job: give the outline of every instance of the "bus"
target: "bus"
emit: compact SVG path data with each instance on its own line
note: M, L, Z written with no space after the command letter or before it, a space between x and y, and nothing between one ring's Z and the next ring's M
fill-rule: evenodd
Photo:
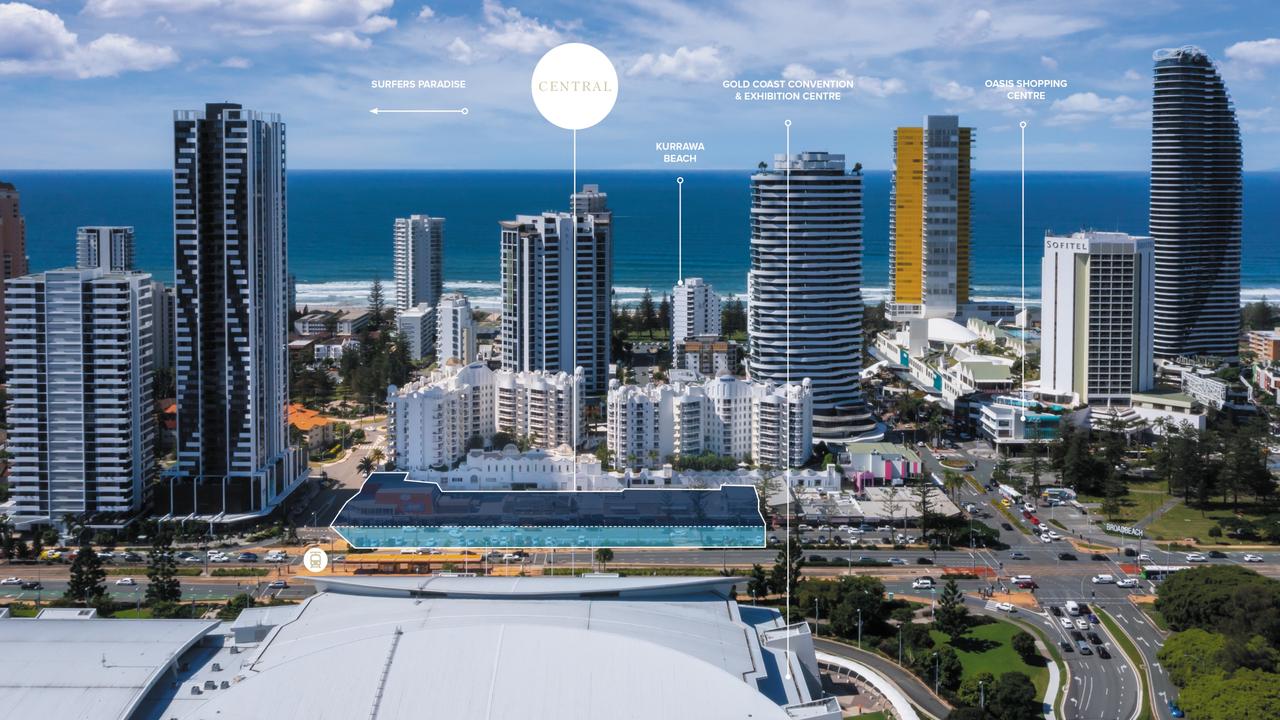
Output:
M1142 566L1141 573L1141 577L1153 583L1157 583L1163 580L1173 573L1191 568L1187 565L1177 566L1155 565Z

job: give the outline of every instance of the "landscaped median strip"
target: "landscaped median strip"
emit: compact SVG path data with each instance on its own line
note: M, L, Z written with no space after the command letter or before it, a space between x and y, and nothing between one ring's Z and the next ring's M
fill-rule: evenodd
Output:
M1010 523L1014 527L1025 535L1031 535L1031 532L1026 528L1021 519L1014 516L1009 509L997 501L992 501L991 505L997 509Z
M1096 606L1091 606L1091 610L1098 616L1110 635L1114 638L1133 669L1139 684L1140 705L1135 720L1152 720L1153 716L1149 694L1150 684L1143 658L1131 639L1123 631L1116 622L1107 612Z

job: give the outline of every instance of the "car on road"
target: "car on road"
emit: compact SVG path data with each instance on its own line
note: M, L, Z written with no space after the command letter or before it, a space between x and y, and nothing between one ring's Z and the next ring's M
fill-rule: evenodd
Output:
M1096 645L1100 645L1103 644L1103 640L1101 638L1096 632L1091 631L1085 634L1090 642Z
M1077 646L1078 650L1081 655L1092 655L1093 653L1090 647L1087 642L1081 640L1077 642Z
M1073 641L1080 642L1084 641L1084 636L1080 631L1076 630L1070 631L1070 636Z
M115 581L115 585L120 586L136 586L137 582L131 577L123 577Z
M1244 555L1242 559L1246 562L1257 563L1263 562L1263 557L1260 555L1250 553Z
M130 551L124 553L120 558L126 562L142 562L144 559L142 555L135 552Z
M896 557L892 557L887 561L892 565L896 565L900 566L905 565L908 563L904 559Z
M237 561L243 563L248 563L257 562L260 557L256 554L251 552L243 552L236 557Z
M997 604L998 609L1004 612L1012 613L1016 612L1016 608L1013 604L1006 602L1002 602Z
M1096 649L1097 655L1102 659L1109 659L1112 657L1106 647L1102 645L1098 645Z
M1064 629L1069 630L1073 629L1074 624L1071 618L1067 617L1061 617L1060 620L1060 624Z
M21 589L26 590L42 590L43 586L41 582L37 581L25 581L20 584Z
M1012 551L1009 555L1010 559L1017 560L1023 560L1028 559L1028 556L1024 553L1020 551Z
M1124 547L1123 552L1124 556L1129 557L1136 557L1137 553L1136 549L1132 547Z
M827 557L821 555L813 554L808 557L808 562L813 563L818 563L818 564L827 562ZM501 556L497 559L501 560Z
M930 578L920 578L912 582L912 589L934 589L934 581Z
M15 576L11 576L0 581L0 585L20 585L24 582L22 579Z
M1060 540L1062 536L1054 530L1047 530L1043 533L1047 535L1053 540Z
M1134 588L1139 587L1139 580L1136 578L1127 577L1117 580L1116 583L1117 587L1124 588Z
M1001 527L1004 531L1013 532L1014 530L1013 526L1007 522L1002 522Z
M1040 537L1041 542L1047 544L1053 542L1053 539L1047 534L1042 534Z
M1065 640L1060 640L1058 644L1061 649L1063 653L1069 653L1074 652L1074 648L1072 644Z
M1016 586L1021 589L1028 590L1034 590L1039 588L1038 584L1033 580L1028 579L1016 582Z
M278 579L270 582L267 586L270 589L284 589L289 587L288 582L282 579Z
M1100 574L1092 577L1090 581L1094 584L1115 584L1116 580L1114 576L1109 574Z
M1024 503L1023 507L1024 517L1029 517L1036 512L1036 506L1031 503Z
M192 555L187 555L189 556L180 559L180 563L191 564L199 564L205 562L205 559Z
M1049 606L1049 612L1056 617L1062 617L1062 612L1061 608L1055 605L1051 605L1053 606Z
M932 560L926 557L922 556L916 559L916 564L923 565L932 565L934 564Z
M1227 553L1217 550L1213 550L1208 553L1208 558L1219 559L1225 559L1229 557Z
M1077 630L1084 631L1089 630L1090 624L1088 620L1084 618L1077 618L1075 621L1075 625Z
M1151 562L1152 560L1151 556L1146 553L1142 553L1137 556L1137 560L1140 562Z
M1185 560L1190 563L1198 563L1207 562L1208 558L1204 554L1196 552L1185 554Z
M1098 553L1094 553L1090 556L1092 561L1107 561L1109 558L1104 554Z
M1063 561L1075 561L1078 559L1076 555L1068 552L1062 552L1057 555L1058 560Z

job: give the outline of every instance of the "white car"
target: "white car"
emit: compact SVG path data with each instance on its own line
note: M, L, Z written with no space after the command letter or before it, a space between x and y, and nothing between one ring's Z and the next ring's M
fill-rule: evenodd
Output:
M115 585L120 586L136 586L137 582L133 578L129 577L123 577L115 581Z
M1112 584L1116 583L1116 579L1111 574L1100 574L1092 577L1090 581L1094 584Z
M1029 513L1035 514L1037 510L1036 506L1032 503L1023 503L1023 510Z
M1060 623L1064 630L1071 630L1074 626L1072 619L1068 617L1060 617Z
M1139 587L1139 579L1126 577L1118 580L1116 582L1117 587L1124 588L1134 588Z
M1045 533L1053 540L1061 540L1061 535L1055 531L1050 530Z
M1137 560L1140 562L1151 562L1152 560L1151 556L1146 553L1142 553L1137 556Z
M913 581L912 586L913 589L934 589L934 580L927 578L921 578Z
M1084 618L1077 618L1075 621L1075 625L1077 629L1082 631L1086 631L1090 629L1090 624L1088 620Z
M1041 542L1047 544L1053 542L1053 538L1046 533L1041 535L1040 538Z
M0 580L0 585L21 585L23 581L20 577L12 576Z
M1012 613L1016 611L1015 605L1007 602L1002 602L997 604L997 608L1002 611Z
M1192 563L1207 562L1208 558L1204 554L1196 552L1188 553L1185 557L1186 561Z
M1011 581L1014 584L1025 582L1032 582L1033 578L1031 575L1021 574L1012 576Z
M1259 563L1264 561L1262 556L1260 555L1250 553L1243 555L1244 562Z

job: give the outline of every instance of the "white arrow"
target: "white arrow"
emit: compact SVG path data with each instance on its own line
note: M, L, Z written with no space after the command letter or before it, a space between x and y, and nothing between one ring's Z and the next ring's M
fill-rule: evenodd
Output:
M368 111L375 115L386 113L409 113L432 114L458 114L465 115L469 114L469 109L465 107L456 109L383 109L375 107Z

